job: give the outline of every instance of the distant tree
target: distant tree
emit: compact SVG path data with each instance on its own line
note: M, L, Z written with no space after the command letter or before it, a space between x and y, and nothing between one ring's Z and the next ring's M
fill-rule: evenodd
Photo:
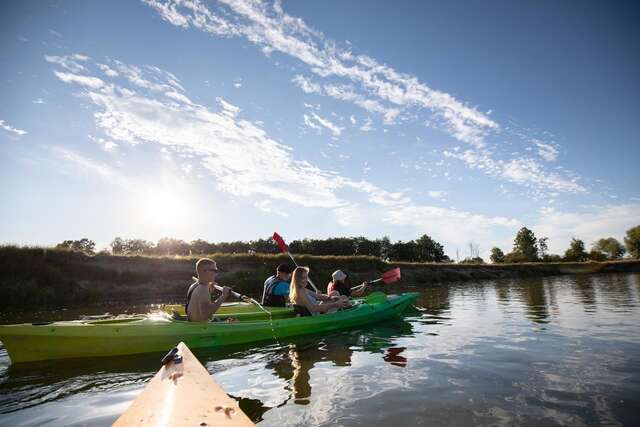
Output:
M156 246L156 252L160 255L188 255L190 250L190 246L182 240L178 239L165 237L159 240Z
M607 238L602 238L592 244L592 252L596 252L604 254L606 259L620 259L624 254L626 250L624 246L616 239L612 237Z
M514 240L514 244L513 251L522 254L528 262L532 262L538 260L538 253L537 240L533 232L526 227L522 227L518 232Z
M640 224L626 231L626 236L624 240L626 248L629 254L634 258L640 258Z
M567 261L585 261L588 259L588 255L585 250L584 242L580 239L572 238L569 249L565 251L564 259Z
M490 259L492 263L504 263L505 261L505 256L502 250L501 249L497 247L492 247L491 252Z
M371 256L380 257L381 245L381 240L371 240L364 237L354 237L355 255L363 255Z
M468 257L459 262L461 263L459 264L484 264L484 260L480 257L472 257L474 258Z
M249 242L250 249L256 253L278 253L279 249L271 237L266 238L268 239L259 239Z
M204 240L200 239L197 239L190 242L189 245L191 253L200 255L209 254L215 252L213 249L214 245Z
M154 253L155 247L153 243L142 239L128 239L124 241L124 254L129 255L150 255Z
M538 254L539 258L543 260L545 259L548 252L548 237L542 237L538 239Z
M562 261L562 257L560 255L554 254L549 254L547 255L546 255L543 261L546 262L558 262Z
M115 255L123 254L125 253L126 245L125 241L121 238L120 237L116 237L110 244L111 249L111 253Z
M412 240L405 243L406 242L399 241L391 245L391 248L389 256L390 259L396 261L417 262L418 258L416 242Z
M388 236L383 236L380 240L380 255L379 253L380 259L384 261L389 260L390 256L391 250L392 245Z
M418 238L415 243L416 249L416 260L420 262L441 262L445 260L444 247L439 243L435 241L430 237L425 234Z
M592 248L588 255L589 260L600 262L605 261L608 259L606 254L600 251L593 249Z
M56 248L68 249L73 251L82 252L89 255L93 255L95 252L95 247L96 245L94 241L87 238L83 238L79 240L66 240L56 245Z
M525 255L519 252L515 251L509 253L505 255L505 263L520 263L529 262L529 261Z

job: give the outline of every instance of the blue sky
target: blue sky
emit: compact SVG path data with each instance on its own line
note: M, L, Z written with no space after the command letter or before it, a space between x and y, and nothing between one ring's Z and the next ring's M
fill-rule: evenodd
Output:
M640 109L639 9L631 2L612 5L600 2L265 2L171 2L150 0L145 2L3 2L0 17L0 197L0 241L24 244L54 244L65 239L90 237L104 248L116 236L154 240L164 237L221 241L266 237L277 230L288 239L352 235L408 240L426 233L444 244L448 255L466 255L469 241L479 245L484 257L495 244L508 252L517 229L527 225L539 236L548 236L551 252L563 252L574 235L588 243L607 235L622 239L625 230L640 223L638 116Z

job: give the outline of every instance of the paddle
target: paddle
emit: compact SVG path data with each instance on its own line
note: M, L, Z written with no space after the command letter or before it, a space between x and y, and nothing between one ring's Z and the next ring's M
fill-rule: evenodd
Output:
M286 253L290 258L296 267L299 267L293 256L289 251L289 249L284 240L277 232L274 232L272 238L277 244L281 252ZM307 280L312 286L316 293L320 293L317 288L309 277Z
M367 284L373 284L381 282L385 284L389 284L397 282L401 279L401 273L400 268L395 268L382 274L380 278L373 280L365 282Z
M236 292L232 290L230 290L230 294L236 298L237 298L243 301L251 303L257 303L254 299L245 295ZM214 288L221 292L223 290L222 286L215 284L217 285L213 285Z

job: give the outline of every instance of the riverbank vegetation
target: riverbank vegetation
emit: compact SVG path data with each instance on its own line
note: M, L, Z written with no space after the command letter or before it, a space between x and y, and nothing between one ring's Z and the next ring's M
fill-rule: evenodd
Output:
M45 307L69 307L100 303L133 302L139 303L182 302L194 272L194 264L202 254L187 256L117 255L102 253L91 255L67 249L6 246L0 248L0 308L6 310L32 310ZM389 262L373 256L331 256L297 255L298 264L310 266L312 279L319 288L325 289L333 271L339 269L347 270L355 283L376 278L382 273L394 267L401 267L403 280L400 284L421 285L427 286L439 283L539 276L640 271L640 260L625 260L598 262L497 263L493 264ZM290 262L287 256L280 254L245 253L241 254L215 253L207 255L216 260L222 271L218 279L220 283L232 286L238 292L255 296L261 294L263 281L273 273L279 263ZM383 290L394 292L393 284Z

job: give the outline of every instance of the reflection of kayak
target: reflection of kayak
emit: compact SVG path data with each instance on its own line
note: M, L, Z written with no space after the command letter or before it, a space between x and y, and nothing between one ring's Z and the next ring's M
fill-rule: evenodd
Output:
M214 317L225 318L232 317L240 321L249 320L268 320L270 315L273 319L279 318L290 317L294 314L292 307L264 307L270 314L267 313L257 305L243 302L236 302L234 303L226 303L221 306L216 313ZM175 312L183 316L186 316L184 305L175 304L173 305L164 305L160 308L169 315Z
M181 362L172 361L163 366L127 410L113 425L118 426L143 426L175 425L212 426L216 425L233 426L250 426L254 425L240 409L236 401L229 397L220 386L216 384L205 368L198 361L185 344L179 343L177 356L181 356Z
M177 341L183 341L192 348L218 348L230 345L249 343L306 334L323 333L376 322L399 314L415 301L418 294L414 293L387 296L381 293L374 293L351 308L334 313L315 316L229 323L225 322L190 322L175 320L165 314L106 320L60 322L37 324L0 325L0 337L13 363L52 359L122 355L162 351L173 346Z

